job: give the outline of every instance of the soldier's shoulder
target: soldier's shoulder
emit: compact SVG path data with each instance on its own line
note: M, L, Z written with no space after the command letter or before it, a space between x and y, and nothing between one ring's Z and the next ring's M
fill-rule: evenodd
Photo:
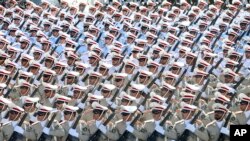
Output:
M122 119L117 121L116 120L115 124L121 124L123 120Z
M183 118L182 120L177 121L176 120L175 125L178 125L184 123L184 122Z
M144 121L145 125L147 123L153 123L154 121L155 120L152 119Z
M95 123L95 120L94 120L87 121L87 124L90 125Z
M214 126L214 125L216 121L215 120L213 121L209 123L208 123L206 127L213 126Z
M237 111L233 113L236 115L238 115L243 113L243 111Z

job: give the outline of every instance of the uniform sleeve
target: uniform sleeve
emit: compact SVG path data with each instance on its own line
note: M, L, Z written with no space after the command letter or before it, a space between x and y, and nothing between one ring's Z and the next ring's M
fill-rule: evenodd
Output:
M165 128L165 136L169 139L176 139L177 137L177 133L174 129L172 124L170 123L166 123Z
M195 132L193 133L202 140L209 140L209 137L206 129L203 125L200 127L196 128Z
M26 126L24 132L24 136L28 139L32 140L36 140L36 135L34 131L31 126Z
M113 123L110 123L108 126L108 130L106 134L109 139L114 140L118 140L119 139L119 135L117 129L115 128Z
M80 126L77 126L77 130L79 134L79 139L82 140L88 140L90 135L89 130L88 130L86 122L82 121L81 120Z
M65 132L62 126L61 126L57 121L53 123L53 127L55 128L50 128L50 133L52 136L61 137L65 135Z
M145 140L147 139L147 136L145 136L146 132L146 129L143 127L139 128L133 128L136 130L133 131L134 137L135 135L138 139Z

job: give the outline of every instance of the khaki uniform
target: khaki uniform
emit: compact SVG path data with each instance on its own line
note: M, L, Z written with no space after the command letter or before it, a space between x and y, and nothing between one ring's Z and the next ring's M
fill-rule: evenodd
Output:
M134 127L135 131L134 129L133 133L130 133L128 136L127 141L133 141L137 139L146 140L147 138L147 136L145 136L146 132L146 131L142 125L141 123L137 122ZM122 134L126 131L126 123L122 120L118 121L116 123L116 129L117 129L120 136L121 138Z
M188 141L196 141L200 139L201 140L207 140L208 136L207 138L207 134L204 126L197 127L199 126L197 125L196 124L196 129L194 133L190 134L190 135L187 140ZM181 136L185 129L185 125L184 120L181 120L175 123L175 127L174 127L177 133L177 138Z
M220 130L216 123L215 119L214 121L213 121L206 126L207 132L209 137L209 141L217 141L220 135ZM230 140L227 136L225 139L225 141L229 141Z
M174 139L178 136L177 135L174 129L173 130L173 126L169 123L167 124L165 124L163 128L164 128L165 132L164 136L165 136L164 138L158 137L157 137L156 141L163 141L167 139ZM156 128L155 121L153 120L147 120L149 121L145 121L144 128L145 128L147 132L146 131L147 139L155 130L155 126Z
M1 127L0 135L0 139L1 141L5 140L9 140L11 136L14 131L14 126L13 126L11 121L10 121L6 123L4 123ZM29 135L29 132L27 132L30 128L29 129L29 124L26 122L25 121L22 125L23 130L24 128L23 139L20 139L19 137L18 141L25 141L27 136Z
M86 122L82 121L79 121L78 125L77 125L76 129L79 134L79 138L81 141L85 141L89 139L89 133L88 131ZM74 120L73 122L71 126L70 127L70 122L68 121L64 121L60 123L60 124L63 128L66 134L62 137L59 137L58 140L63 141L65 141L68 135L69 135L68 132L73 125L74 124Z
M244 113L243 111L239 111L234 113L236 117L235 116L235 120L231 121L236 125L246 125L248 120L250 119L250 117L247 118Z
M99 138L99 141L112 140L110 141L114 140L117 140L119 137L118 133L114 126L114 124L110 122L106 127L108 128L107 131L107 133L106 134L102 133L101 134ZM87 123L89 134L90 132L90 136L91 136L99 129L96 126L96 121L94 120L90 121Z
M29 127L31 127L30 134L28 134L27 138L33 141L35 141L39 139L42 134L43 130L44 127L42 126L40 122L36 122L34 123ZM50 127L50 131L49 134L53 136L52 140L54 141L56 140L55 137L63 137L65 134L65 132L61 125L57 122L59 121L54 121L52 125L52 127Z

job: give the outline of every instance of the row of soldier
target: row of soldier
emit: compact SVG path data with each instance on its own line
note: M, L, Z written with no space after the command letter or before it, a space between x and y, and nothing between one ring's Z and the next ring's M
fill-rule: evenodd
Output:
M250 49L249 42L249 5L244 5L236 0L223 11L223 2L219 0L212 5L208 5L205 1L200 1L197 6L191 6L185 1L181 1L179 8L166 1L157 5L152 2L148 2L146 7L133 3L126 6L114 1L111 6L105 6L97 1L94 6L90 6L86 10L86 3L81 3L78 8L74 6L69 7L67 1L62 1L60 9L51 5L45 1L39 7L28 0L24 10L15 5L15 1L9 0L8 8L0 7L2 14L0 45L0 62L1 116L2 129L0 135L1 140L19 138L37 140L53 138L64 141L68 137L83 140L133 140L137 139L146 140L164 139L177 140L183 140L184 138L206 140L228 139L229 133L228 127L231 123L240 124L249 124L249 68Z

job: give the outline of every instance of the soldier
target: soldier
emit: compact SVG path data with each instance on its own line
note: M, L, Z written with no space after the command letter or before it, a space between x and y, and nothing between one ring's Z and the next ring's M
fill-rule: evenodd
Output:
M8 116L9 109L12 107L10 107L13 103L11 101L1 96L0 99L0 112L1 110L0 119L1 123L5 123L4 122Z
M92 138L95 134L98 136L98 140L117 140L119 138L117 130L112 122L107 123L107 125L104 125L105 119L105 115L108 114L108 108L99 104L100 103L94 102L92 103L93 113L93 120L88 122L87 123L89 132ZM97 130L100 130L101 132L102 133L98 135L96 133Z
M207 131L208 135L208 138L205 140L214 141L215 141L219 139L220 134L222 134L226 135L225 140L229 140L229 131L228 126L229 128L230 123L226 126L228 127L224 127L225 120L224 119L226 116L228 112L227 108L224 106L220 104L215 104L213 105L214 113L215 113L214 116L214 120L206 126Z
M240 104L239 102L240 111L235 112L236 119L232 122L236 125L250 125L250 113L249 115L250 108L249 104L250 100L250 98L246 95L242 93L240 94L239 94Z
M41 106L43 105L39 106L36 114L37 122L34 123L30 125L30 128L29 133L26 137L31 140L39 140L42 134L45 134L52 137L52 138L50 139L55 140L55 137L63 137L65 134L65 132L61 125L57 122L59 121L54 120L51 126L52 127L47 127L47 125L46 125L51 119L49 118L51 113L52 114L56 114L54 113L53 113L52 108L45 106Z
M67 103L72 99L66 96L61 95L57 95L55 101L54 99L54 103L52 108L55 108L57 110L57 114L55 118L56 120L60 122L61 121L63 120L63 115L64 105L65 105L69 104Z
M137 107L135 106L123 106L122 105L120 114L122 115L122 120L117 121L116 124L116 129L117 129L120 136L120 139L124 132L128 132L128 136L124 138L126 139L124 140L134 140L138 139L145 140L147 139L147 136L145 136L146 132L146 131L143 126L140 122L136 121L134 125L131 125L132 120L133 122L134 115L136 115Z
M57 90L58 90L58 86L56 85L52 85L48 83L43 83L43 85L39 90L39 92L41 96L41 104L52 107L56 98L58 94L56 94Z
M165 111L166 107L157 103L151 103L151 113L153 117L153 119L145 121L144 123L144 127L147 132L147 137L149 137L156 131L157 133L155 134L156 138L157 141L168 139L172 139L176 138L176 133L171 122L169 121L165 121L167 122L162 125L161 126L162 116L164 117L164 113L163 112Z
M28 114L25 120L26 121L30 123L31 124L37 121L36 116L35 118L35 113L37 109L36 107L37 107L39 100L39 98L37 97L33 97L23 96L22 98L21 96L22 106L25 112L29 113Z
M25 140L26 138L29 134L25 129L27 128L27 123L20 125L18 125L19 122L21 117L24 110L18 106L12 104L10 108L10 110L8 116L8 120L7 118L5 122L4 120L2 127L1 126L0 139L3 140L9 140L11 137L14 131L18 133L18 138L21 140Z
M102 87L100 92L101 94L104 98L101 102L101 105L108 107L110 107L114 109L118 108L117 107L116 102L116 97L114 99L114 101L112 101L113 97L116 96L118 96L116 95L114 95L117 90L115 91L114 91L116 87L114 86L116 85L110 84L102 84Z
M66 105L64 107L63 113L64 119L60 124L63 128L65 133L69 133L65 135L58 140L60 140L65 141L69 135L73 136L74 138L78 138L80 140L88 140L89 136L89 133L87 129L87 124L83 121L77 121L77 117L81 115L79 115L78 116L77 111L79 108L77 107ZM77 123L76 127L74 127L76 123Z
M179 137L183 134L184 130L189 130L192 134L187 138L190 140L197 140L197 138L201 139L202 140L206 140L208 139L208 135L207 134L204 126L202 122L201 121L196 119L196 120L193 124L189 122L192 121L194 115L197 108L196 106L184 103L182 103L181 106L181 111L183 119L184 120L177 121L175 124L174 129L175 129L177 133L177 137Z

